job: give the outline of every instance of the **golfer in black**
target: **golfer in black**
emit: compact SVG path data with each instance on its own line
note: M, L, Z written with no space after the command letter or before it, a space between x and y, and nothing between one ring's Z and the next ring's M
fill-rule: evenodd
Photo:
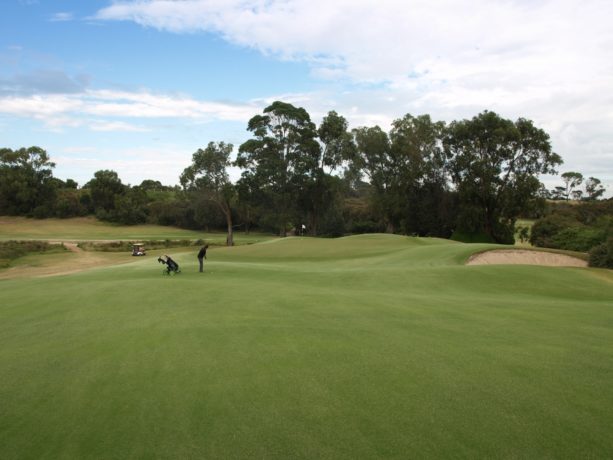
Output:
M199 271L202 272L203 272L203 259L206 259L206 254L207 248L210 246L206 245L200 249L200 250L197 257L198 257L199 263Z

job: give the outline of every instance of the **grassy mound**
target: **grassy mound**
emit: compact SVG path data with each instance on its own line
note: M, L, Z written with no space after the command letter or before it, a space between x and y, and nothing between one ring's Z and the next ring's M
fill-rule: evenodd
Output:
M294 238L235 248L215 248L209 252L204 275L197 272L196 252L174 254L184 273L166 278L154 258L140 258L130 264L51 278L1 281L3 300L0 310L0 408L0 450L5 458L252 458L513 457L608 457L612 456L613 356L613 276L601 270L515 266L463 266L470 254L492 246L383 235L368 235L329 240Z

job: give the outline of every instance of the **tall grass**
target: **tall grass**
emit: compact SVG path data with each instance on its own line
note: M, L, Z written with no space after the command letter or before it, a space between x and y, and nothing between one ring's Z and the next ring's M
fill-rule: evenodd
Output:
M63 251L67 249L61 244L53 244L43 241L0 241L0 268L5 268L10 265L11 261L19 258L31 253L43 253L51 251Z

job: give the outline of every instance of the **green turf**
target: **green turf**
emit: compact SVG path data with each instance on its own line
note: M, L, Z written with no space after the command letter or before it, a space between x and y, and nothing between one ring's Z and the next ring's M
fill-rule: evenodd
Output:
M3 299L0 308L0 458L17 458L280 458L354 459L393 458L612 458L613 446L613 275L604 270L518 266L463 266L463 261L472 253L490 246L372 234L333 240L291 238L249 246L211 249L204 274L198 274L195 253L176 254L184 273L173 277L163 276L154 258L143 258L122 267L107 267L74 275L25 280L0 281Z

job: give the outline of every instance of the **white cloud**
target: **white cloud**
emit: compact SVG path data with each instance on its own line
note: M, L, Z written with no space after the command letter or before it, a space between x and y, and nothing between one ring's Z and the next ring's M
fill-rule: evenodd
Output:
M180 174L189 163L191 158L191 152L171 146L159 146L146 148L119 148L110 150L87 147L88 148L74 147L64 148L61 153L53 157L56 167L54 173L57 177L72 178L83 184L92 178L95 171L106 169L115 170L123 182L137 185L145 179L158 180L167 185L177 184Z
M562 75L557 71L564 69L571 72L571 77L581 74L587 75L588 67L611 68L611 60L601 63L603 51L611 56L610 46L613 35L609 23L613 10L613 4L607 0L543 0L539 1L441 0L435 2L424 0L291 0L140 0L115 3L97 13L97 19L133 21L141 25L179 33L203 31L218 33L231 42L290 59L308 60L319 72L338 76L339 69L352 79L362 81L386 81L390 79L404 78L418 70L429 70L443 64L444 75L430 74L429 78L455 79L490 72L497 75L538 75L552 81L566 81L570 75Z
M9 96L0 98L0 112L7 114L34 118L42 120L51 120L53 116L79 111L83 108L83 101L77 97L66 95L32 95L34 96L15 97Z
M188 96L155 94L147 92L138 92L134 93L105 90L89 91L86 96L88 104L84 111L93 115L153 118L188 118L213 119L231 121L247 121L253 114L254 107L248 104L235 104L196 100Z
M610 23L613 12L613 2L605 0L334 0L139 0L116 2L97 12L97 19L133 21L143 26L178 33L208 32L218 34L230 42L282 58L308 62L315 77L330 81L336 88L322 91L303 101L305 107L316 112L336 109L357 124L387 123L405 113L430 113L433 117L448 120L472 116L485 109L494 110L509 118L525 117L532 119L551 134L554 147L567 161L563 169L597 170L613 145L613 30ZM613 167L611 163L600 173L613 182ZM347 91L338 92L336 87L346 85Z
M305 106L317 120L333 108L348 118L353 126L379 124L385 127L406 113L429 113L436 119L450 120L473 116L484 109L494 110L507 118L528 117L551 134L554 148L567 161L561 171L576 170L605 179L613 186L613 27L609 24L613 13L612 0L306 0L127 0L114 2L94 15L99 20L123 20L174 33L213 33L232 43L283 59L308 62L312 75L320 80L320 90L305 94L287 94L236 104L202 101L185 95L92 90L80 94L0 98L0 112L41 119L51 127L80 122L85 117L117 128L146 127L146 122L164 118L196 121L223 120L245 122L275 98Z
M60 12L53 14L50 19L50 21L55 22L63 22L70 21L74 19L74 14L71 12Z
M143 132L152 131L149 128L128 123L119 121L94 121L89 125L89 129L94 131L109 132Z
M56 129L64 126L71 127L87 124L92 130L103 131L145 131L146 127L132 124L116 119L189 119L201 122L218 120L247 122L254 114L260 111L262 107L256 103L237 104L198 100L185 96L158 94L147 92L130 92L106 90L89 90L76 94L62 94L0 97L0 113L36 119L42 121L49 127ZM85 123L83 117L95 117L90 124Z

